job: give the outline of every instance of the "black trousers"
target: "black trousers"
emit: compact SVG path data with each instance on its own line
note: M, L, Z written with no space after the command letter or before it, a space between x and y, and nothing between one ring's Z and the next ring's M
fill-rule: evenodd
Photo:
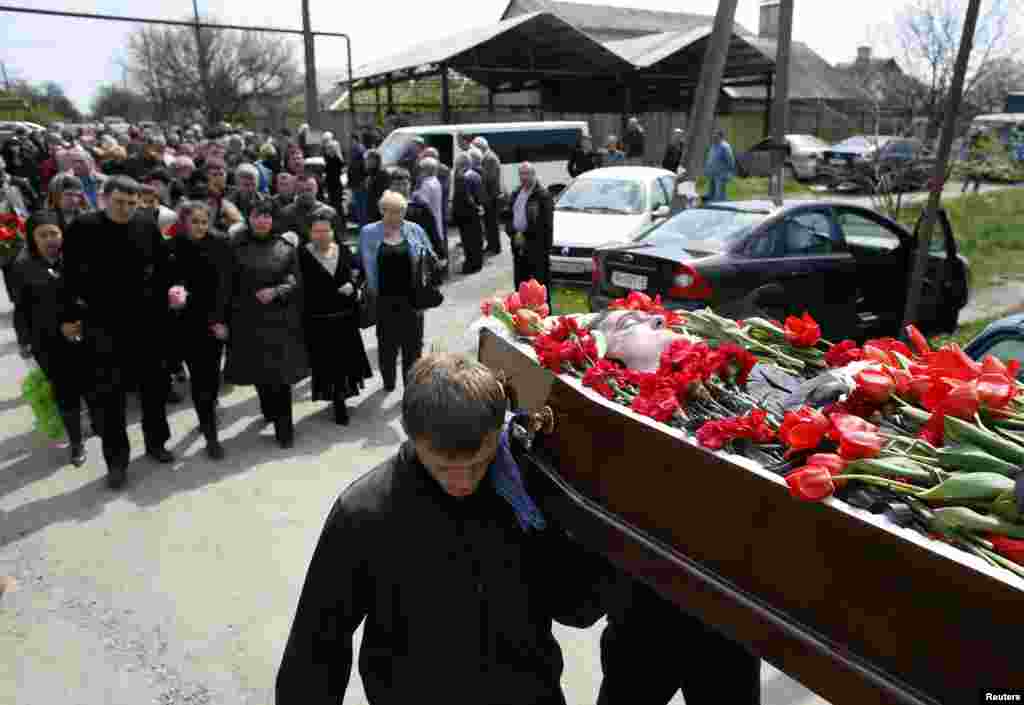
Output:
M481 270L483 263L483 235L481 218L475 215L459 216L457 223L465 255L465 260L462 271L463 274L471 274Z
M171 435L166 413L166 406L169 389L169 375L165 361L165 356L153 342L157 338L149 337L143 330L134 334L136 339L128 340L128 333L117 336L103 330L86 328L86 343L92 347L95 386L94 390L96 407L99 416L104 458L108 467L126 467L130 459L130 445L127 433L126 402L128 391L137 386L142 407L142 428L147 450L162 448Z
M200 430L207 440L217 440L217 430L216 404L221 382L221 367L224 344L205 330L195 330L182 337L184 359L189 371L191 395Z
M541 284L545 285L547 290L547 302L550 308L551 304L550 259L547 253L532 252L528 249L524 249L521 254L513 248L513 272L515 289L518 290L520 284L534 278Z
M291 385L285 384L255 384L262 412L266 418L274 423L276 436L279 441L292 438L294 434L294 429Z
M385 386L394 387L396 379L396 364L400 350L402 358L401 363L404 383L412 366L422 354L424 331L424 312L414 310L407 297L380 296L377 300L377 319L376 330L378 345L378 357L379 367Z
M500 254L501 250L501 245L499 229L499 197L493 197L484 202L484 227L486 236L487 250L493 254Z
M95 417L91 371L84 348L77 344L55 340L52 344L41 350L35 351L34 358L50 382L69 442L74 446L82 444L81 402L84 397L91 417Z
M601 637L601 658L603 674L597 705L666 705L680 689L688 705L760 705L760 660L747 650L664 599L644 583L635 582L628 587L628 601L608 611L608 623Z

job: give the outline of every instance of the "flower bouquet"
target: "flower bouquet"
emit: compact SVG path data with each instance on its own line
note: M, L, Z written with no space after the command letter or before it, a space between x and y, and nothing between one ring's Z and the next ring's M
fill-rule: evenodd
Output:
M22 384L22 397L32 408L35 430L54 441L58 441L64 438L65 431L52 386L42 369L38 367L29 372Z
M25 243L26 233L26 221L14 213L0 213L0 266L6 266L19 254Z

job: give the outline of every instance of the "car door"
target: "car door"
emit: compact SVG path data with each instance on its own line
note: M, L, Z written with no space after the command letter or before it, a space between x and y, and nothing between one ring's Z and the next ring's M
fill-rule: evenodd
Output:
M917 316L920 328L928 333L951 332L956 328L959 310L966 304L968 296L968 283L965 263L959 256L951 224L946 211L940 208L929 246L929 256ZM915 242L920 231L923 218L916 223L914 234ZM912 260L908 265L907 286L913 265Z
M857 312L866 335L894 335L898 333L905 305L911 242L907 233L883 217L869 210L850 206L834 206L837 225L856 264L857 296L856 300Z
M671 186L666 186L666 179L671 183L674 181L673 177L664 176L653 179L648 186L648 190L650 201L649 207L650 211L650 222L655 225L663 223L668 219L672 200L671 193Z
M818 322L827 337L846 337L853 334L856 322L854 301L856 286L856 265L835 225L830 206L816 206L791 212L763 231L748 239L742 256L734 262L738 280L744 282L745 296L754 309L781 319L789 315L801 315L806 311Z
M770 140L764 140L751 147L747 154L747 161L746 168L748 176L765 177L769 175L771 163L771 152L767 149L771 142Z

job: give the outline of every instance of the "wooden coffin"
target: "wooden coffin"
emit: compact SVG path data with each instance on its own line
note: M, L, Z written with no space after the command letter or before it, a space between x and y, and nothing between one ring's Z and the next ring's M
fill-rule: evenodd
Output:
M532 412L547 406L554 412L554 430L535 434L523 467L543 509L586 546L602 553L624 571L650 584L673 603L706 621L836 705L947 703L961 705L983 701L983 689L1024 687L1024 581L932 540L832 499L823 504L793 501L782 478L694 446L682 434L617 407L571 381L551 375L513 345L487 331L481 331L480 360L504 372L519 407Z

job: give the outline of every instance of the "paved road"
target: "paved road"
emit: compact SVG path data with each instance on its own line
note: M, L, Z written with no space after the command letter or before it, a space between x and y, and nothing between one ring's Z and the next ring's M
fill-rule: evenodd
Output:
M32 432L30 411L19 401L19 384L27 369L16 353L9 304L0 298L0 575L14 575L19 587L0 598L0 705L270 705L275 672L307 565L327 510L338 493L360 474L392 454L403 437L398 420L399 394L384 392L375 378L356 403L351 427L333 426L328 408L310 401L308 385L296 389L297 443L291 451L278 449L269 430L258 423L258 405L250 388L235 388L224 396L222 406L227 459L217 465L206 460L189 405L171 409L172 447L181 459L169 469L138 458L131 466L126 490L115 494L106 489L98 439L88 441L89 463L77 470L65 465L67 451L44 442ZM453 350L466 349L465 331L484 296L511 288L511 265L508 253L489 261L481 274L448 285L444 307L426 316L429 343ZM600 680L599 625L589 630L557 629L565 653L565 688L571 705L593 704ZM768 667L764 670L765 705L808 705L824 703L790 679ZM344 704L357 705L366 702L356 673ZM141 432L134 412L130 436L137 456L142 452ZM372 359L376 341L367 336ZM690 645L679 645L681 661Z

